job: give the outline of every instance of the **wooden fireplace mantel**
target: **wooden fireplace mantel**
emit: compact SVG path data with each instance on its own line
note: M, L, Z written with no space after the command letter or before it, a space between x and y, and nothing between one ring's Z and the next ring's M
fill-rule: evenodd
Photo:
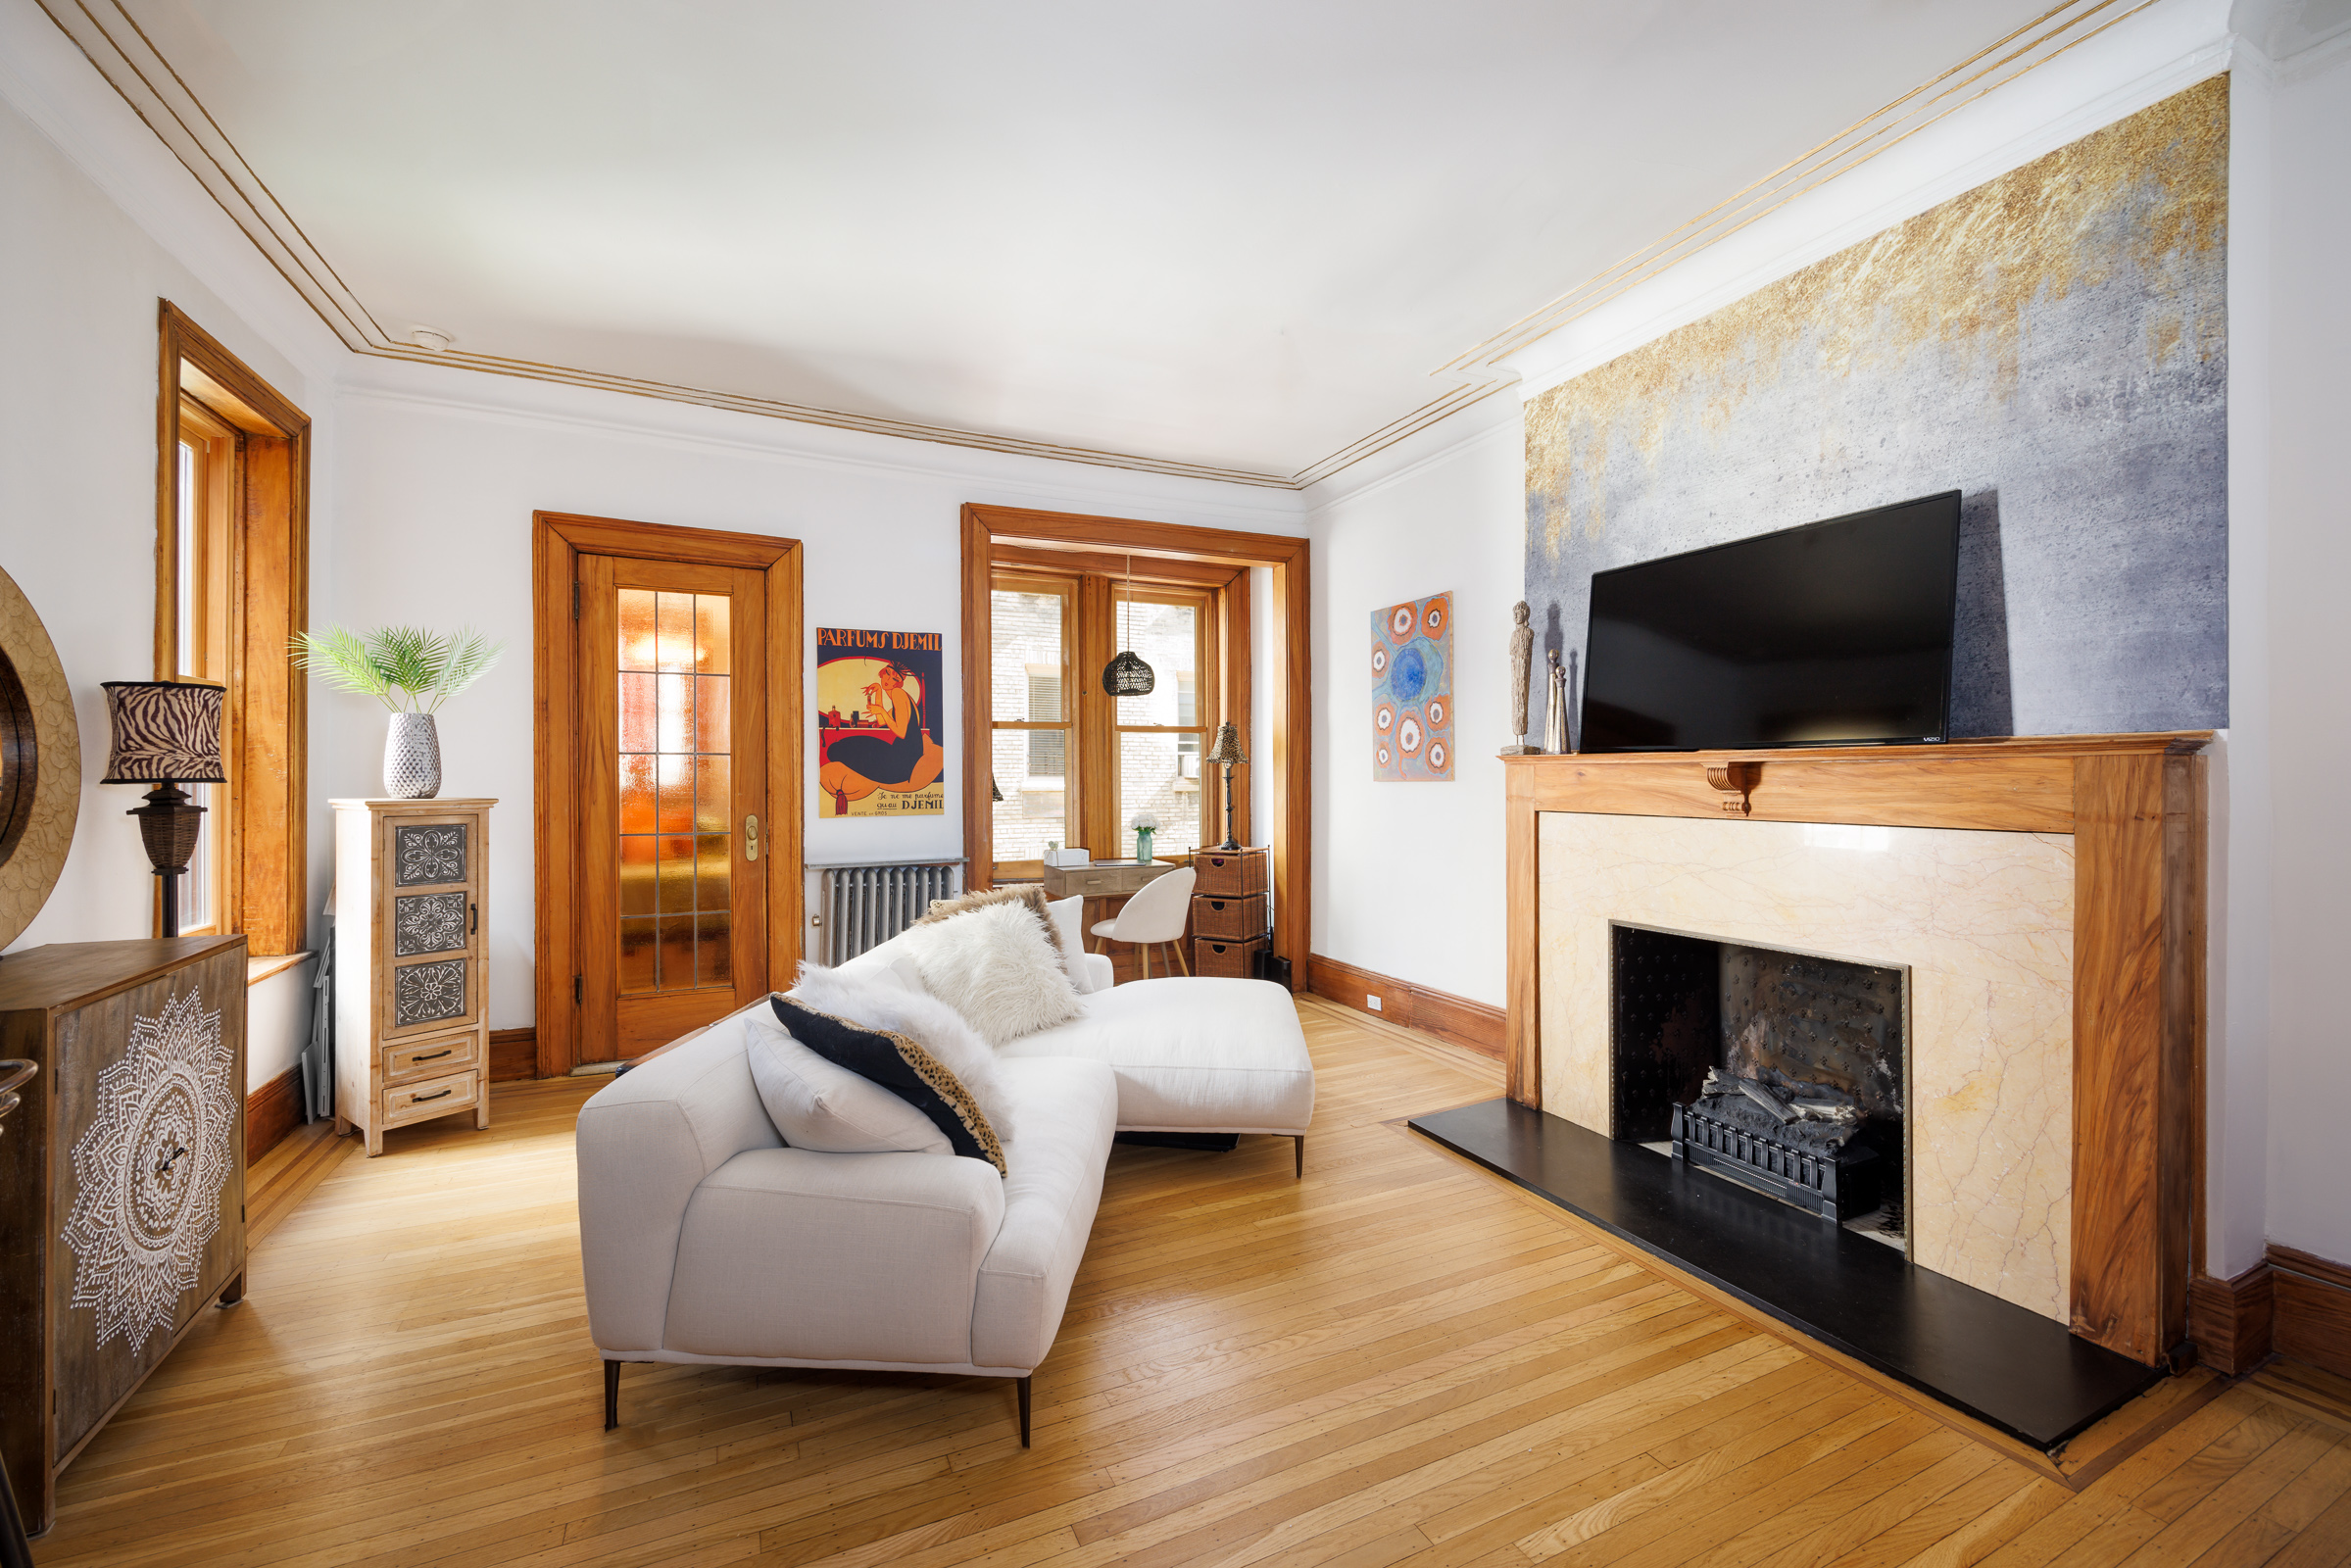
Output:
M2187 1287L2202 1249L2202 1132L2208 732L2163 732L1875 747L1505 757L1507 807L1508 1004L1507 1059L1510 1099L1541 1109L1539 813L1575 812L2071 834L2075 837L2073 1156L2070 1318L2075 1333L2151 1365L2185 1343Z

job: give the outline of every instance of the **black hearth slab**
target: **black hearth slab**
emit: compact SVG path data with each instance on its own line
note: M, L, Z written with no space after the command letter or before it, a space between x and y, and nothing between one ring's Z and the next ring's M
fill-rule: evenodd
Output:
M1412 1129L1855 1359L2043 1451L2053 1450L2167 1375L2081 1339L2047 1317L1908 1261L1893 1249L1635 1144L1615 1142L1550 1114L1498 1099L1409 1119Z

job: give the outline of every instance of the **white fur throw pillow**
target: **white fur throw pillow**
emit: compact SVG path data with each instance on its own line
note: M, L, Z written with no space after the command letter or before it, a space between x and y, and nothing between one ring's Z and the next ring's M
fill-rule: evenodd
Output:
M911 956L930 995L952 1005L992 1046L1000 1046L1080 1015L1077 992L1063 967L1057 946L1032 909L1019 903L985 906L933 924L911 927L906 934Z
M917 992L892 973L846 973L804 962L791 996L812 1008L864 1027L901 1034L916 1042L952 1073L969 1093L1001 1141L1010 1141L1011 1114L998 1078L996 1058L988 1044L954 1006L939 998ZM1016 906L1008 906L1034 926L1034 918Z
M748 1062L761 1102L786 1143L793 1148L840 1153L906 1152L951 1154L949 1140L925 1114L889 1090L824 1058L789 1034L764 1006L746 1018Z

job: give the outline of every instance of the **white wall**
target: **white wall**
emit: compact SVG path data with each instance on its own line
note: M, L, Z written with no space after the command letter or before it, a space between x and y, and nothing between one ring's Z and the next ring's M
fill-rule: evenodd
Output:
M818 429L750 416L443 368L371 362L339 403L341 447L333 497L338 540L326 610L313 615L360 627L395 620L475 626L510 645L504 663L440 716L445 795L492 795L504 803L492 820L488 915L492 1027L517 1027L533 1019L530 517L535 509L797 538L805 542L805 654L812 700L814 627L836 625L943 631L947 644L942 738L950 760L948 810L940 820L818 819L814 792L807 796L807 858L817 862L961 854L962 772L960 693L959 508L968 501L1084 512L1264 532L1303 534L1302 503L1294 495ZM316 795L377 794L383 718L367 701L315 691L314 710L333 710L336 738L313 765Z
M1504 393L1474 405L1369 463L1310 489L1314 549L1314 954L1499 1007L1505 1000L1504 799L1498 748L1508 742L1510 607L1521 597L1524 569L1523 443L1518 400ZM1372 777L1370 637L1375 610L1443 591L1453 592L1454 778L1449 782L1375 782ZM1541 678L1531 699L1530 724L1541 740Z
M2351 35L2280 63L2273 107L2273 243L2268 268L2276 331L2271 351L2267 645L2273 728L2269 799L2276 844L2270 904L2267 1235L2273 1240L2335 1260L2351 1259L2351 1142L2343 1138L2339 1113L2351 1076L2351 1031L2341 976L2351 946L2351 831L2345 828L2341 782L2351 768L2351 720L2341 633L2344 594L2351 581L2351 504L2342 466L2351 408L2343 368L2351 362L2351 183L2346 182L2345 150L2351 147Z
M0 562L43 618L74 694L84 778L76 829L62 876L47 905L11 948L148 936L153 876L134 825L122 814L139 803L139 789L101 786L110 733L100 682L152 677L158 298L170 298L299 406L319 411L326 392L123 211L15 107L0 102L0 298L8 313L8 373L0 378ZM251 1034L248 1082L257 1086L288 1067L307 1030L307 1010L290 1005L269 1009Z

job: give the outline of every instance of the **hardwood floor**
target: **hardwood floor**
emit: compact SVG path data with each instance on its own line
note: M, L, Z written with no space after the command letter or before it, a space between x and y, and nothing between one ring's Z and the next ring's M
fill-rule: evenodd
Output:
M622 1382L622 1428L601 1431L601 1383L580 1301L569 1128L592 1083L500 1084L488 1132L442 1122L391 1133L377 1161L306 1128L258 1170L250 1297L203 1324L65 1475L60 1525L35 1550L41 1564L570 1564L1081 1565L1721 1565L2333 1564L2351 1560L2351 1384L2279 1365L2199 1402L2180 1397L2082 1473L2055 1480L1614 1252L1584 1227L1403 1131L1395 1118L1498 1093L1499 1064L1313 999L1299 999L1321 1079L1304 1181L1292 1180L1289 1140L1248 1139L1230 1155L1120 1148L1057 1346L1036 1377L1036 1447L1019 1449L1008 1384L942 1377L631 1367Z

